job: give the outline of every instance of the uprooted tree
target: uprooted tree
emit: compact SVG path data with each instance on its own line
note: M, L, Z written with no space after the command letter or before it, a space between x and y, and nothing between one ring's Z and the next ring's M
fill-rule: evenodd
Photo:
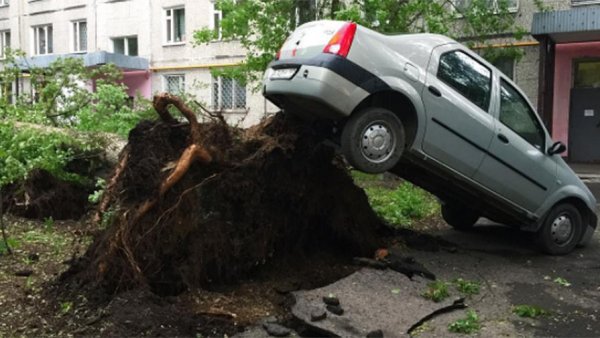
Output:
M345 167L336 157L333 149L322 144L322 138L316 130L281 113L248 130L230 127L219 116L212 116L207 123L198 123L195 114L178 97L162 93L154 99L154 106L160 118L156 121L144 121L131 131L128 144L121 154L120 161L108 183L100 205L97 220L106 224L107 229L92 245L86 254L67 275L76 274L85 280L97 282L110 289L126 288L144 285L159 293L177 293L187 288L239 277L272 260L324 249L343 250L347 256L371 254L378 244L383 225L371 209L364 192L355 186ZM187 119L186 124L170 115L175 108Z

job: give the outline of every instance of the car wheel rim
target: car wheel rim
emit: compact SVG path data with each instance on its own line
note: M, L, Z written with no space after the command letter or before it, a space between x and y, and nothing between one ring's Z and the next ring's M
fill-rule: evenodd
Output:
M364 157L371 162L376 163L380 163L389 159L392 155L396 147L396 141L389 124L383 121L375 121L366 127L361 134L361 149Z
M568 214L561 214L552 222L551 227L551 237L554 243L560 246L569 243L573 235L573 227L571 219Z

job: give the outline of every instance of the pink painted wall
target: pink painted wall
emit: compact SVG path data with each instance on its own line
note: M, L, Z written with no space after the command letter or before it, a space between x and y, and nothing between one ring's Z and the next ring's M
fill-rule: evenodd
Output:
M573 73L573 60L576 59L590 57L600 57L600 42L587 42L585 43L580 43L558 44L556 47L554 85L553 108L553 122L552 135L554 140L561 141L568 146L569 115L570 109L570 92L573 81L572 77Z
M123 82L128 88L128 96L135 97L137 92L138 93L149 100L151 97L151 88L150 71L133 71L129 72L124 72Z

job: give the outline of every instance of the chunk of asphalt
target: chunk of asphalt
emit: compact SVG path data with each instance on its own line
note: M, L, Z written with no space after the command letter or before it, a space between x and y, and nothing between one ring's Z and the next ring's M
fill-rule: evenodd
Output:
M324 320L327 316L327 314L325 310L317 308L316 308L311 311L311 322L314 322Z
M387 258L388 263L388 267L393 270L401 273L412 279L413 276L417 275L431 280L435 280L436 276L431 272L422 264L416 261L414 257L408 256L404 256L394 251L391 251Z
M339 305L327 305L326 308L328 311L336 315L340 316L344 314L344 312L343 308Z
M375 330L368 333L367 333L366 337L369 338L384 338L383 331L379 329L380 330Z
M452 304L453 299L446 299L439 303L433 302L421 296L430 281L415 275L412 280L405 275L389 269L381 270L369 268L364 268L329 285L311 290L304 290L293 292L296 303L291 307L292 315L306 325L324 332L328 332L328 336L351 337L364 337L372 331L381 330L385 336L393 336L404 335L417 322L436 310ZM311 313L314 309L323 307L322 297L329 294L344 295L340 299L345 310L343 316L339 316L329 313L325 319L311 323ZM382 315L390 312L395 315Z
M291 334L291 329L288 328L278 324L277 323L265 322L264 324L263 322L263 327L267 332L270 336L279 337L285 337Z
M335 306L339 306L340 304L339 298L331 296L327 296L322 298L323 302L327 305Z

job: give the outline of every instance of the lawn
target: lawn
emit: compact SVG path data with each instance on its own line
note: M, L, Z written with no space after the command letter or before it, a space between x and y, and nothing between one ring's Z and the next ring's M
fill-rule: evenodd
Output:
M440 208L438 200L432 195L418 187L391 174L366 174L353 169L352 176L356 184L365 190L373 210L384 220L391 225L397 227L416 228L427 227L427 225L435 224L439 216Z

